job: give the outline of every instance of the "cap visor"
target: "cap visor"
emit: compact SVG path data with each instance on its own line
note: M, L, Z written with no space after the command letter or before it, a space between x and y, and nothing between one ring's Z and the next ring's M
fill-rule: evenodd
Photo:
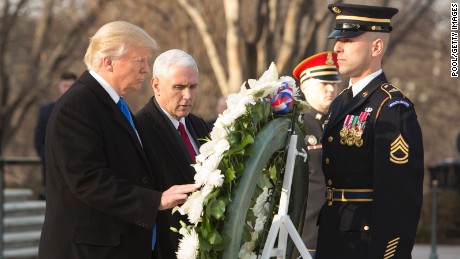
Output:
M364 33L366 31L358 31L340 30L334 30L328 37L328 39L348 38L356 37Z
M319 76L311 77L325 82L341 82L341 80L339 76L337 75L322 75L324 76Z

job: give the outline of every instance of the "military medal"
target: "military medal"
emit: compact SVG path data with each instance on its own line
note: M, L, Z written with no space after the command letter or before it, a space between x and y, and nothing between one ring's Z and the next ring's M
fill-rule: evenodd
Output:
M369 107L365 109L365 112L361 112L358 118L357 127L356 126L357 130L355 131L354 138L354 145L357 147L362 147L364 143L362 136L366 125L366 121L369 115L369 114L372 110L372 108L369 108Z
M308 135L307 138L307 143L310 145L316 145L317 143L317 138L313 135Z
M357 115L347 115L344 121L343 128L339 131L340 140L340 144L343 145L362 147L364 143L363 136L365 127L367 122L367 118L368 118L372 109L371 107L367 107L364 112L361 112L359 116Z
M344 127L340 130L340 133L339 134L341 138L345 138L348 134L348 130Z
M350 125L352 121L354 116L352 115L347 115L344 121L343 128L341 129L339 134L340 138L340 143L343 145L347 144L346 143L351 130ZM353 134L352 132L351 134Z

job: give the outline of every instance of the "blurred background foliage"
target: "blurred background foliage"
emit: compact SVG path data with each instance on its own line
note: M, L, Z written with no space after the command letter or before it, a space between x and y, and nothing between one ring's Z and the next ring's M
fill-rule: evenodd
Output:
M0 155L4 157L21 156L37 156L33 147L33 134L38 110L40 106L58 98L57 84L59 76L64 70L80 74L86 69L82 61L90 37L102 25L113 20L125 20L142 27L160 43L160 52L173 48L184 49L196 59L200 72L200 91L192 112L206 119L215 117L215 106L219 96L237 91L243 82L249 78L258 78L272 61L277 65L281 75L291 75L294 67L303 59L318 52L332 50L334 41L325 39L333 27L333 16L327 9L328 4L338 2L391 6L399 8L399 12L392 21L394 29L390 45L384 60L384 69L389 80L409 97L415 105L423 132L426 167L449 157L457 156L453 148L455 138L460 129L460 89L459 78L450 78L450 0L358 0L352 1L294 0L81 0L0 0ZM38 166L7 167L6 176L7 187L21 186L38 189L40 173ZM452 221L459 211L458 196L446 194L445 202L453 206L443 206L446 219L446 228L458 233L459 221ZM147 75L142 91L126 96L133 113L143 107L152 94L149 80L152 75ZM424 235L425 225L420 228L419 234ZM344 85L348 83L348 78L343 78ZM453 230L449 224L457 224Z

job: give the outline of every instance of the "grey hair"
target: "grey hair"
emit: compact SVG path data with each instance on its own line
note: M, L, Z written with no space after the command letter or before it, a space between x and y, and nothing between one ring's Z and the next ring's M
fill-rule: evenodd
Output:
M130 23L123 21L115 21L103 25L91 38L84 58L84 62L89 70L99 71L98 70L102 64L103 58L107 57L118 58L122 57L126 52L128 48L132 46L139 47L143 47L147 48L152 52L158 49L158 44L149 34L139 27Z
M155 59L152 70L153 77L163 77L167 76L167 73L170 66L173 65L181 67L191 67L195 68L198 73L198 68L196 63L192 56L185 52L181 50L177 49L172 49L167 51L166 51L161 54Z

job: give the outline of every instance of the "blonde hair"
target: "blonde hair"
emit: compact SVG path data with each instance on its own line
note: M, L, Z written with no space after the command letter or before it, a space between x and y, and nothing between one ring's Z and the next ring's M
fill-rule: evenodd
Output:
M86 53L84 57L84 62L89 70L98 71L104 57L121 58L126 52L128 46L143 47L147 48L152 52L158 49L158 45L156 41L142 29L140 27L124 21L114 21L116 22L111 22L104 25L91 37Z

